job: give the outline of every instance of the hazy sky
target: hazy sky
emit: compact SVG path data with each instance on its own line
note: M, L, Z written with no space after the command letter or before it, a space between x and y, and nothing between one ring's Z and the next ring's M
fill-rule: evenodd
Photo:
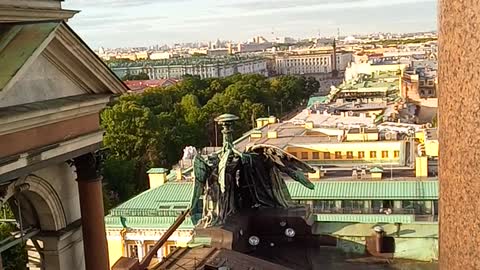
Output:
M384 32L407 32L435 30L437 24L436 15L437 11L436 0L66 0L62 7L82 11L69 21L70 26L93 48L102 47L146 46L156 44L172 44L176 42L201 41L216 40L216 39L241 41L260 34L268 39L273 39L272 31L275 36L306 37L335 34L340 27L341 34Z

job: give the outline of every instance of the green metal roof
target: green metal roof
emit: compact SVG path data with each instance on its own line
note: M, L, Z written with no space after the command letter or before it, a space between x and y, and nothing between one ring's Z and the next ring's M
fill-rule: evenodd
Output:
M401 200L438 200L438 181L434 180L430 181L330 181L313 182L315 187L312 191L304 187L299 183L291 181L286 182L293 200L380 200L384 199ZM121 228L120 216L127 218L127 226L134 228L167 228L174 222L176 217L183 211L188 208L193 190L193 182L171 182L144 192L113 209L105 219L106 226L110 228ZM411 222L408 215L344 215L323 214L315 216L317 221L358 222L364 223L379 222L397 222L406 223ZM183 229L193 225L188 221L184 221Z
M347 199L356 200L382 200L386 199L397 200L434 200L438 199L438 181L397 181L393 180L373 181L320 181L314 183L315 187L313 190L306 189L298 183L290 181L287 185L293 199L298 200L343 200Z
M164 168L152 168L146 172L149 174L165 173L168 173L169 170Z
M314 220L318 222L341 222L364 223L414 223L415 219L414 215L397 215L375 214L316 214Z
M0 61L1 65L0 72L0 90L4 88L7 84L41 45L60 23L58 22L44 22L42 23L14 24L7 24L0 27Z
M328 103L329 97L327 96L313 96L315 97L310 97L308 101L307 108L313 107L312 106L316 103L318 103L323 104Z
M126 223L127 227L138 229L168 229L175 221L177 217L160 217L162 216L153 217L147 216L149 217L126 217ZM119 216L109 216L105 217L105 227L112 228L123 228ZM190 219L186 219L179 228L182 229L193 229L193 225Z
M374 167L370 169L370 172L373 173L382 173L384 172L383 168L379 167Z
M409 200L429 200L438 199L438 181L434 180L426 181L397 181L393 180L369 181L343 181L329 180L323 181L313 182L315 188L312 190L306 188L299 183L292 181L287 181L286 183L292 198L296 200L341 200L345 199L372 200L388 199ZM126 215L134 209L139 210L146 210L161 211L174 210L172 206L177 206L180 211L189 205L193 190L193 182L171 182L158 187L144 192L113 209L112 212L118 215Z
M171 182L156 188L148 190L138 195L122 204L113 210L130 209L151 209L158 210L162 206L169 204L175 204L182 205L189 204L192 195L193 189L193 182Z

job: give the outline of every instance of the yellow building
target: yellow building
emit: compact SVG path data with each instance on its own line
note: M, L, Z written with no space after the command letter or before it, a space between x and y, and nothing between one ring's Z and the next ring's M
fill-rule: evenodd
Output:
M292 143L285 148L286 151L300 159L315 164L343 163L347 164L351 162L354 163L393 163L403 165L405 165L406 142L402 141L367 141L363 142L333 142L325 143L299 144Z
M429 157L438 157L439 148L438 135L438 130L435 128L431 128L429 129L425 129L425 142L424 140L425 148L425 154Z
M110 264L112 265L121 257L134 257L141 260L174 222L179 215L189 207L189 200L192 191L192 187L191 183L175 182L165 184L166 179L175 179L174 175L167 176L167 170L160 168L154 168L149 171L149 175L151 188L117 207L111 210L109 215L105 217L106 230ZM168 240L166 244L156 253L156 260L160 260L165 257L177 247L186 246L192 237L193 224L189 218L179 228Z

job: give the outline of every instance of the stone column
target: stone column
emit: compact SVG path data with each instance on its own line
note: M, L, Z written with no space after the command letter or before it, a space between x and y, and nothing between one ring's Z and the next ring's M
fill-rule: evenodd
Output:
M87 270L105 270L109 269L109 263L104 218L103 198L101 177L99 173L99 160L94 154L90 153L74 159L76 169L79 192L82 226L83 239L84 243L85 263Z
M139 261L141 261L143 259L144 255L144 241L136 241L137 246L138 256Z
M401 209L402 207L402 201L397 201L399 200L393 202L394 206L393 204L394 209Z
M439 162L440 195L439 212L440 229L439 233L440 241L440 269L448 270L467 269L480 269L480 229L480 178L480 149L480 116L480 65L478 59L480 45L480 0L439 0L439 43L440 47L439 52L439 141L440 145Z

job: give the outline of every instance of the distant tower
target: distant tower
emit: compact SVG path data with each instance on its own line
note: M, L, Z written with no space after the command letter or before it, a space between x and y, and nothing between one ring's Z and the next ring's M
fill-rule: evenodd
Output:
M337 62L336 45L336 38L334 38L333 40L333 44L332 61L332 76L333 78L337 78L338 74L337 66Z

